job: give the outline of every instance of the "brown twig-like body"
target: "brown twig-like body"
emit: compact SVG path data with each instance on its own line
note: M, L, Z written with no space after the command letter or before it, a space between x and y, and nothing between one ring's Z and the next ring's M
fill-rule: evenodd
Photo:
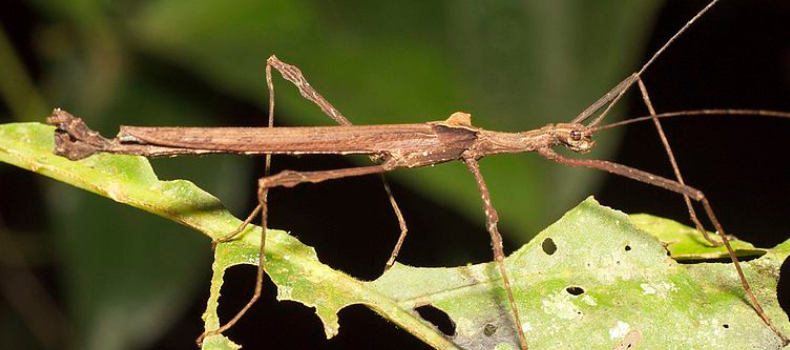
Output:
M56 153L75 160L101 152L128 154L152 157L225 153L252 155L267 154L267 173L259 182L258 196L260 204L238 229L217 240L215 244L232 239L260 213L263 229L267 226L267 191L274 187L292 187L301 183L315 183L333 179L388 172L395 169L420 167L456 160L463 161L475 178L482 200L493 251L507 294L515 329L522 349L528 348L505 265L501 236L498 229L498 214L491 201L489 191L478 165L478 160L485 156L502 153L535 152L547 159L568 165L598 169L666 189L684 196L691 217L697 227L713 245L725 245L733 261L742 284L755 311L786 345L789 341L772 323L754 296L726 235L703 192L685 184L658 119L678 115L678 113L656 114L640 76L646 68L682 33L719 0L714 0L683 27L637 72L628 77L569 123L550 124L535 130L513 133L491 131L473 126L469 114L458 111L445 120L420 124L406 124L354 126L309 84L299 69L272 56L267 61L266 77L269 90L269 128L122 127L116 139L109 140L89 129L81 120L57 108L47 122L56 126ZM598 125L616 102L637 82L651 115L641 119L654 121L678 180L668 179L623 165L599 160L565 158L552 149L559 146L578 153L588 152L594 145L592 135L613 125ZM275 98L270 68L275 69L296 86L303 96L317 105L341 126L313 127L272 127ZM307 172L285 171L269 177L268 171L271 154L368 154L377 164L363 167ZM220 328L203 332L198 341L207 336L223 332L235 324L260 295L263 278L265 233L264 229L261 244L260 261L255 292L244 308ZM391 266L406 235L406 223L386 181L384 185L401 228L401 236L386 266ZM721 238L718 242L709 237L692 206L691 200L701 203L707 216ZM680 115L723 113L728 114L746 113L790 117L788 113L764 111L722 110L684 112ZM603 107L602 112L586 125L582 124Z
M551 124L536 130L514 133L490 131L472 126L468 114L461 112L454 113L448 120L418 124L343 126L258 128L228 127L202 128L198 127L143 127L123 126L115 139L109 140L88 129L84 122L65 111L56 109L48 122L59 127L56 145L58 152L75 161L100 152L138 155L150 158L220 153L252 155L273 154L287 154L294 155L313 154L370 155L377 156L392 167L417 167L466 158L481 158L493 154L531 152L539 148L552 147L563 144L578 152L585 152L593 146L590 129L580 124ZM578 135L578 140L572 138L571 134Z

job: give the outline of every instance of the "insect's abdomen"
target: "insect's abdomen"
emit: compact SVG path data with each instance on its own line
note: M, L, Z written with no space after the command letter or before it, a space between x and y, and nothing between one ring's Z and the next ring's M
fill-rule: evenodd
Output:
M221 128L179 127L139 127L123 126L118 136L122 143L156 145L156 146L208 150L231 153L262 154L372 154L399 156L420 156L424 154L457 153L456 147L460 147L474 139L474 132L464 129L428 124L395 124L393 125L354 126L290 127L260 128L229 127Z

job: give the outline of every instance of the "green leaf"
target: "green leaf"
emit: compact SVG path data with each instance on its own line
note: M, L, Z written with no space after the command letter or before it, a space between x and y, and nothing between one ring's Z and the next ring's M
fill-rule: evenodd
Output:
M612 349L619 345L629 333L642 337L636 348L714 349L729 348L781 348L778 338L766 327L748 303L731 264L708 264L680 265L668 257L662 243L633 224L625 214L600 206L594 199L588 199L542 232L506 260L523 324L531 349ZM406 308L429 304L446 311L457 326L456 344L475 348L492 348L500 342L512 342L511 317L506 312L506 296L498 280L495 265L490 263L449 269L427 269L398 266L374 283L382 292L395 298ZM787 316L778 305L775 292L780 266L787 253L774 254L743 264L752 286L768 313L784 332L790 329Z
M592 348L667 348L719 349L724 348L781 348L779 340L762 322L748 302L731 264L679 264L667 256L664 244L632 223L628 216L600 205L590 198L539 234L535 239L506 259L522 321L531 348L587 349ZM266 270L278 287L278 300L295 300L315 309L329 338L338 333L337 312L347 305L363 304L435 348L516 348L512 318L495 264L489 263L450 268L420 268L397 265L374 282L361 282L320 262L312 249L280 230L267 230ZM190 226L213 238L233 230L240 222L224 209L217 199L185 180L159 181L143 158L101 154L75 163L52 154L52 127L35 124L9 124L0 126L0 160L49 176ZM775 293L780 266L788 254L790 243L785 243L742 266L766 312L786 334L790 328L787 316L779 307ZM208 329L218 326L216 311L224 270L236 264L257 264L260 228L250 226L239 239L220 245L216 251L209 304L205 316ZM445 311L456 324L457 335L447 337L419 317L413 309L428 304ZM637 215L642 225L648 221L652 231L665 233L678 228L676 223ZM223 349L239 347L221 335L206 339L206 349ZM689 228L679 227L681 232L689 232Z
M698 231L672 220L652 216L645 214L631 214L630 219L638 227L656 237L666 244L672 258L678 260L727 259L730 257L725 246L713 246L705 240L704 236ZM766 249L756 248L750 243L738 240L732 240L731 245L737 256L742 257L760 256L766 253ZM709 232L709 236L718 239L715 233Z
M51 206L40 210L58 214L53 245L59 248L58 257L62 263L60 270L66 283L62 288L70 319L79 333L75 343L86 349L119 349L131 346L143 346L167 331L167 326L188 307L210 265L207 242L186 228L86 193L62 184L49 182L42 184L53 201ZM1 135L4 161L33 170L106 197L124 198L141 192L132 186L117 186L117 178L135 179L138 185L145 185L157 180L147 161L133 157L93 158L78 166L52 154L52 128L34 123L28 124L4 125ZM99 171L91 168L96 161Z

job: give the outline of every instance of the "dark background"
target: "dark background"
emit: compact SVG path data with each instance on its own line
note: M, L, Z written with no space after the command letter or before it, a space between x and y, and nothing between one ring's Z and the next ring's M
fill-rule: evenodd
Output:
M728 0L720 4L670 48L643 76L658 112L707 108L748 108L790 111L790 27L786 26L790 5L782 1L747 2ZM790 211L790 170L785 153L790 147L790 121L754 116L716 117L670 119L663 123L687 183L705 192L728 232L762 247L770 247L790 237L786 218ZM6 293L0 306L3 335L16 348L67 348L66 339L77 341L77 348L96 347L92 317L101 311L79 311L91 297L77 297L73 270L82 271L82 285L91 279L62 250L83 245L79 239L58 237L60 230L111 214L86 214L70 223L53 214L53 207L72 205L64 191L72 197L77 190L52 187L51 181L8 166L1 166L0 215L6 248L13 244L24 257L24 264L4 258L3 290L15 289L18 281L34 276L42 283L44 295L29 292L30 300L46 310L32 319L20 317ZM399 231L377 177L366 177L317 186L303 186L271 193L271 227L286 228L317 250L322 261L364 280L377 278ZM268 283L261 300L228 335L237 342L253 349L273 344L295 348L413 348L426 347L364 307L354 305L340 312L341 332L336 338L326 341L320 322L310 309L291 302L277 303L274 298L275 287ZM491 260L491 253L482 215L447 204L428 184L396 174L393 186L411 230L398 261L416 266L444 266ZM142 252L160 245L177 245L154 253L181 268L189 291L170 286L170 316L150 318L152 331L131 334L104 348L194 348L193 340L201 331L200 318L208 295L209 241L184 229L189 242L184 244L167 237L143 244ZM262 125L265 111L262 79L256 100L227 88L174 59L165 59L145 49L135 48L126 53L160 90L151 93L182 101L173 110L194 102L196 107L183 107L224 118L210 123L230 125ZM40 43L47 30L68 30L68 24L39 2L30 3L13 1L4 3L0 21L27 73L36 85L52 84L59 65ZM655 18L644 18L643 38L631 41L632 59L611 71L592 95L584 95L577 106L569 102L577 113L646 60L705 3L700 1L671 1L656 5ZM575 199L592 194L605 205L629 212L645 212L689 223L682 199L677 195L626 179L606 175L601 181L576 190ZM672 174L651 123L627 127L615 152L608 159L671 178ZM238 193L254 192L255 179L262 173L262 160L237 167L248 170L217 182L197 183L222 197L238 216L254 207L251 197ZM226 319L246 301L254 283L254 267L236 267L228 272L220 308ZM89 114L109 114L122 108L72 102L80 96L62 85L58 94L42 88L46 107L74 105ZM355 165L340 157L275 158L275 169L324 169ZM548 210L531 224L515 224L503 217L504 232L540 229L574 204L566 197L564 210ZM337 67L296 53L290 61L301 66L309 77L320 78L324 70L333 71ZM113 220L131 226L146 216L102 198L91 198L99 206L115 206L124 218ZM153 163L162 178L193 178L172 168L197 166L202 160L178 163L168 170L167 159ZM145 114L146 108L130 111L128 119L97 121L105 134L112 135L118 123L135 124L134 115ZM290 109L287 102L278 106L278 123L284 125L304 123L289 118L304 111ZM6 97L0 101L0 116L4 123L22 119ZM635 94L626 101L622 115L643 115L647 112ZM134 245L134 236L117 242L110 234L98 247ZM65 41L64 46L73 45L81 58L91 60L89 45ZM434 77L418 73L399 76L407 84ZM526 240L507 235L506 248L511 252ZM585 46L580 61L599 55L595 45ZM237 68L262 78L262 54L259 66ZM508 66L490 65L476 68L492 75ZM43 336L30 331L32 322L51 330ZM482 110L486 102L447 108ZM392 99L405 98L395 110L401 113L410 96L391 95ZM127 110L141 99L127 92L132 102L120 103ZM477 86L465 91L475 99L484 88ZM177 231L170 223L159 223L158 231ZM233 190L211 187L223 182L235 183ZM362 23L358 29L379 30L376 23ZM106 278L125 273L119 268L104 272ZM572 114L552 116L553 121L568 121ZM553 175L557 164L536 171ZM352 95L344 107L366 98ZM374 86L354 92L377 94ZM494 129L498 125L484 122L479 116L475 121ZM115 257L110 250L104 258L111 264ZM332 100L332 88L325 90L314 84ZM415 118L433 114L427 111L408 116ZM94 93L109 83L100 79ZM551 201L551 189L539 197ZM122 263L124 268L139 269L139 265ZM589 31L605 25L592 22ZM197 250L191 255L181 243ZM324 54L344 56L344 50ZM280 90L291 89L279 80ZM10 76L4 67L0 79ZM406 18L395 25L407 26ZM204 125L199 117L192 124Z

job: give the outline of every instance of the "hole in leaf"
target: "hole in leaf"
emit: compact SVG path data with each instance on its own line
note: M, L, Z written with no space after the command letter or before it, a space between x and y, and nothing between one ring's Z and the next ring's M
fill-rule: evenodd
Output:
M629 251L633 248L631 248L630 245L626 245L624 248L625 251Z
M728 329L729 327L729 325L727 324L723 324L723 327Z
M583 288L575 286L570 286L566 288L566 292L572 295L577 296L582 294L586 291Z
M544 252L548 255L551 255L555 253L557 249L557 247L553 240L550 238L546 238L542 243L542 248Z
M493 335L497 330L499 328L495 325L491 324L487 324L484 326L483 333L484 335L489 337Z
M424 319L432 324L443 333L446 335L451 336L455 334L455 325L447 313L431 305L425 305L416 308L415 311Z
M786 314L790 308L790 298L786 297L790 294L790 258L785 260L780 268L780 273L776 289L778 297L778 302L780 306Z

